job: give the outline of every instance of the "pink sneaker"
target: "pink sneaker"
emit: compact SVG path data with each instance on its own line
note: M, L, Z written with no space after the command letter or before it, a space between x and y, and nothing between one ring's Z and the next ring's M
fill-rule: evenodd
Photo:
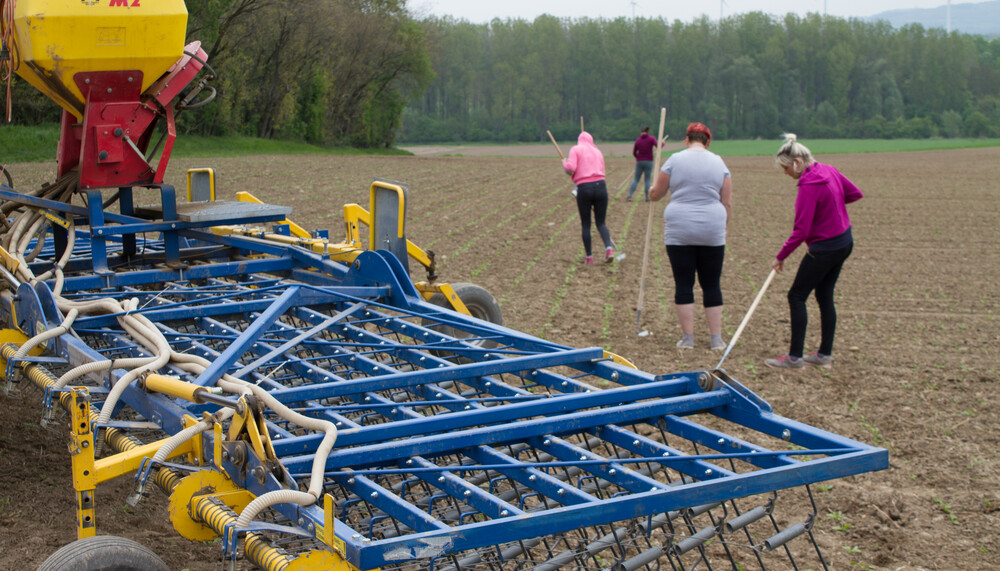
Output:
M586 257L584 263L587 265L593 265L594 263L594 259L592 255Z
M787 354L785 354L773 359L766 359L765 364L771 368L784 369L801 369L805 367L805 363L803 359L794 359Z
M605 263L612 263L614 259L614 251L613 247L607 247L605 253Z
M816 352L803 355L803 361L808 364L827 369L832 368L832 356L823 355Z

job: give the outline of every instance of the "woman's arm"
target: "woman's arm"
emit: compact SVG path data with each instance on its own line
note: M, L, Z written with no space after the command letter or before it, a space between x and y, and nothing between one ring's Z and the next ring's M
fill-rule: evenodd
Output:
M732 181L731 177L725 177L723 184L720 190L720 200L726 209L727 217L727 225L731 215L732 201Z
M652 187L649 192L649 197L651 201L658 201L666 195L669 189L670 175L660 171L658 174Z

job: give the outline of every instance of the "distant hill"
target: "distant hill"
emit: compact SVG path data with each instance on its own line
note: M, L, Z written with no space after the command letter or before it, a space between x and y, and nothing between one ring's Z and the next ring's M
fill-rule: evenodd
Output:
M952 4L951 9L951 30L964 33L980 35L990 38L1000 37L1000 0L993 0L989 2ZM928 29L933 28L946 28L947 20L947 5L943 5L936 8L922 9L905 9L886 11L866 19L872 21L883 20L888 21L893 27L898 28L908 24L919 24Z

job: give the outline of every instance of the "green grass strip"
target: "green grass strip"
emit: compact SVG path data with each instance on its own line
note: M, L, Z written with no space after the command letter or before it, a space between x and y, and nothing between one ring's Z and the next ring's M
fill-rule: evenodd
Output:
M326 148L306 143L242 137L207 137L191 135L177 137L171 158L189 158L232 157L266 155L304 155L308 154L342 156L367 155L411 155L411 153L398 149L359 149L348 147ZM54 123L34 126L0 125L0 163L51 161L55 159L59 135L59 125Z

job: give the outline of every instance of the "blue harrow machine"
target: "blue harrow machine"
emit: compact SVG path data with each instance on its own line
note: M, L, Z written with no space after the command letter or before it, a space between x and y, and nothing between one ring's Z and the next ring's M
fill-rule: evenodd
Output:
M173 114L207 103L207 56L196 43L177 48L177 61L165 69L136 69L134 58L117 61L89 57L72 73L40 73L60 34L21 73L37 73L31 82L64 106L57 181L30 191L1 180L0 322L4 390L43 398L47 423L68 427L79 539L53 554L42 569L98 569L94 561L121 560L121 569L165 569L151 550L128 540L101 535L95 516L95 489L118 477L134 477L132 506L158 488L169 496L167 515L180 536L201 542L221 537L221 558L228 568L367 570L659 569L828 567L812 534L818 515L809 484L886 468L887 451L776 415L769 405L721 369L664 374L644 372L599 348L571 348L504 327L494 297L474 284L438 284L432 255L405 240L406 185L376 179L368 190L369 207L345 206L346 241L333 243L325 233L310 233L286 220L291 209L260 203L244 193L236 201L216 200L212 171L189 171L187 202L162 177L174 136ZM31 36L62 2L20 0L14 22L25 60ZM69 18L94 17L101 28L107 5L84 1ZM410 262L427 268L427 280L413 282ZM130 10L146 27L163 16ZM166 144L152 143L154 126L166 132ZM71 70L72 56L54 58Z

